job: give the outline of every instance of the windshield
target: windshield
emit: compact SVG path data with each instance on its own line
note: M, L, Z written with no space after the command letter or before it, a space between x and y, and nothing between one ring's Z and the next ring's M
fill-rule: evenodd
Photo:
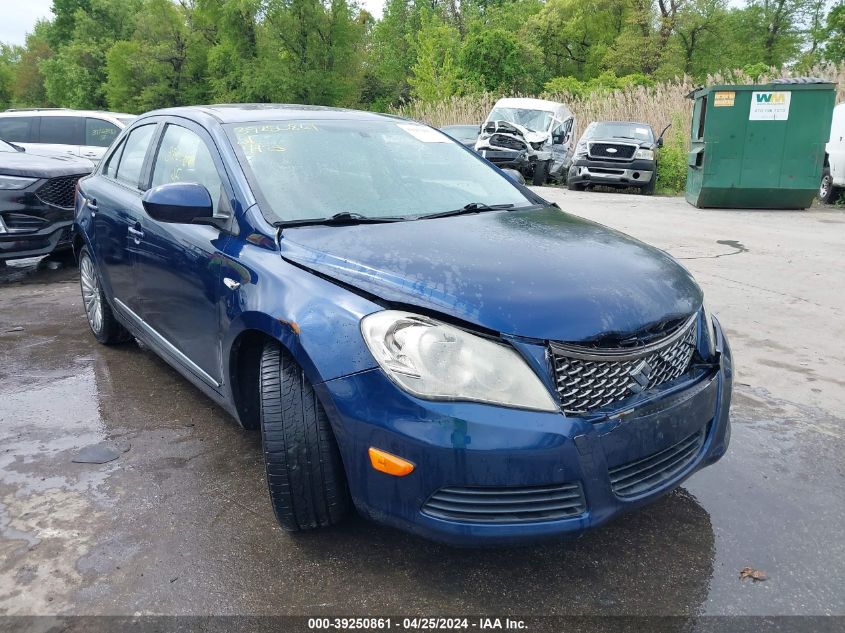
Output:
M491 112L487 121L505 121L518 124L530 130L542 132L549 130L553 117L553 113L546 111L518 108L495 107Z
M653 133L649 125L641 123L617 122L594 122L588 126L583 135L583 140L587 140L595 138L623 138L649 142L653 142Z
M440 132L422 125L404 121L303 120L225 125L231 140L240 150L242 166L256 194L263 198L262 210L271 222L331 217L339 213L359 214L368 218L417 216L457 209L469 204L527 206L532 204L508 179L476 158L461 145Z

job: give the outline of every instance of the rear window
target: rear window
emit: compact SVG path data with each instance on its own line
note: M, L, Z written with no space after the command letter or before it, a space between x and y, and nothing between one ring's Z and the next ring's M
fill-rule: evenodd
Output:
M33 142L31 131L33 117L27 117L10 116L6 117L0 117L0 139L10 142L24 143Z
M115 125L107 121L93 118L87 118L85 126L85 140L84 145L88 146L109 147L121 130Z
M71 117L58 116L54 117L41 117L39 138L39 142L45 144L82 145L83 137L83 119L79 117Z

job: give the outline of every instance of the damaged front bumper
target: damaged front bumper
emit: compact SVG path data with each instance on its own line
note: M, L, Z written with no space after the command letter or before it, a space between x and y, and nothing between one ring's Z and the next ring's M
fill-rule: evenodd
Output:
M619 514L643 506L677 487L697 470L722 458L730 440L729 410L732 388L732 358L721 328L716 324L716 360L635 401L621 410L600 419L567 415L560 412L535 412L475 403L420 400L402 391L378 368L316 385L340 445L352 496L358 510L370 518L437 540L463 546L500 545L575 534L604 523ZM416 469L406 477L393 477L373 470L366 456L372 446L412 461ZM498 514L490 508L512 508ZM543 356L543 347L529 352Z

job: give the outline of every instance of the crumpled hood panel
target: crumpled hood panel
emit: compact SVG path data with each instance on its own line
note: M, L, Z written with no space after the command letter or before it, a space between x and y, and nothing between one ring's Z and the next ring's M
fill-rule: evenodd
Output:
M687 271L665 253L608 228L564 213L552 207L540 210L487 212L480 214L388 224L286 228L281 237L281 253L284 258L388 301L436 311L498 332L530 338L575 342L599 339L606 335L631 335L658 323L690 315L700 308L703 294Z

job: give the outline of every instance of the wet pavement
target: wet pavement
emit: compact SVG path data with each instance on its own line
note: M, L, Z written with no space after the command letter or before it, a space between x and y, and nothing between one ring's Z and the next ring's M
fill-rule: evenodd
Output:
M276 526L267 496L258 433L247 432L153 354L132 344L108 348L97 344L87 329L74 270L31 261L0 269L0 614L359 614L576 614L580 615L845 614L845 545L841 537L845 511L845 324L845 273L839 259L845 250L845 213L834 210L788 213L700 212L677 200L543 190L565 208L634 234L686 259L732 339L737 369L731 450L721 462L695 475L685 486L649 508L625 516L576 540L500 550L461 550L439 545L356 518L329 530L292 536ZM103 442L120 447L118 459L104 464L73 463L83 449ZM745 565L766 571L768 581L739 580L739 572Z

